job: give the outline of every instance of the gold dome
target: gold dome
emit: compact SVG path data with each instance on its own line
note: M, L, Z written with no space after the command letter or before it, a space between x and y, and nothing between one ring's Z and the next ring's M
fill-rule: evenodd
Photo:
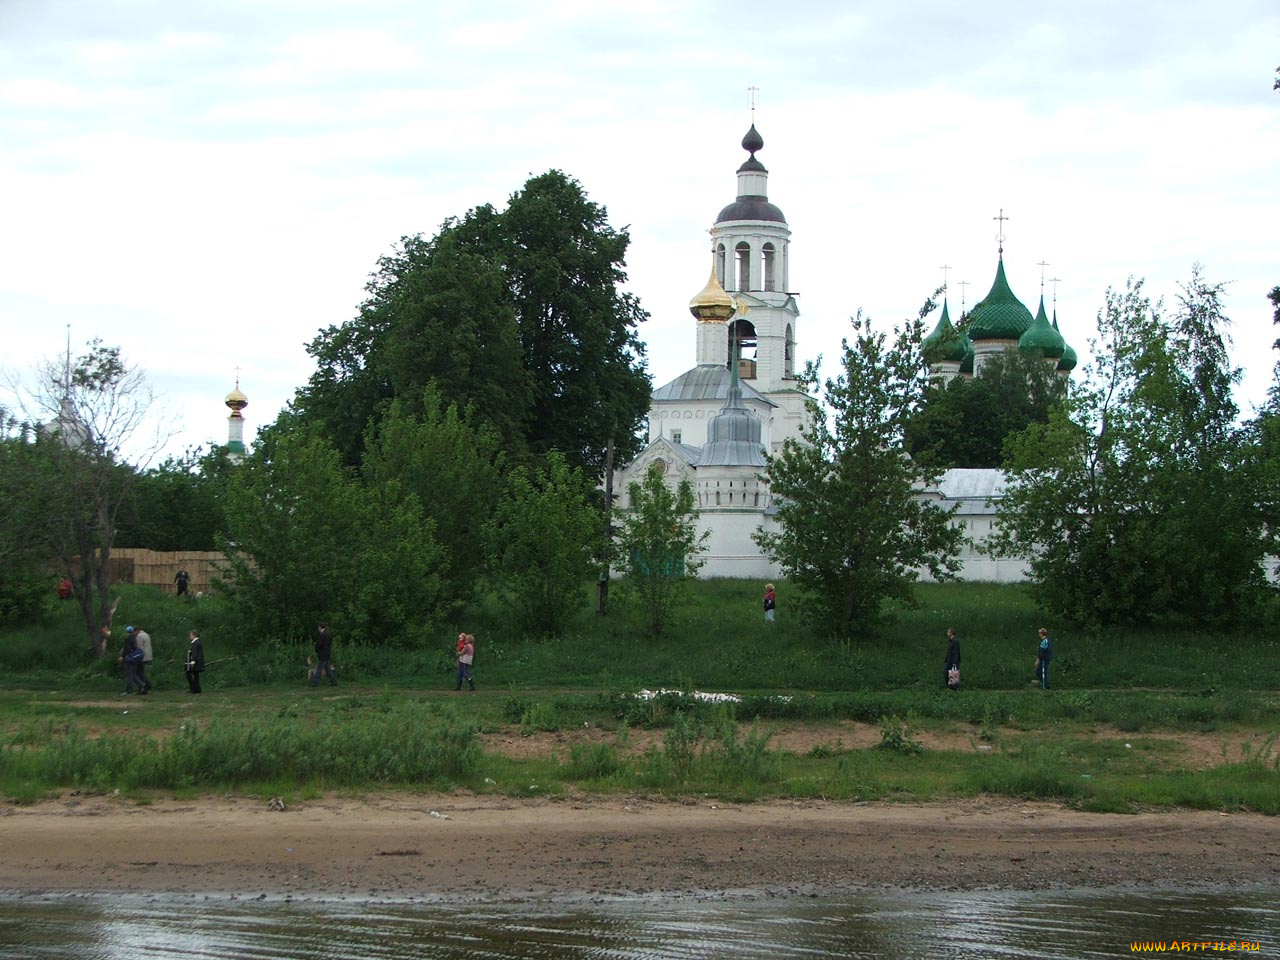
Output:
M242 409L248 405L248 400L246 395L240 390L237 382L236 387L225 397L225 404L234 410Z
M709 279L705 287L689 303L690 312L701 322L725 322L734 313L735 303L720 284L716 272L713 252L713 261Z

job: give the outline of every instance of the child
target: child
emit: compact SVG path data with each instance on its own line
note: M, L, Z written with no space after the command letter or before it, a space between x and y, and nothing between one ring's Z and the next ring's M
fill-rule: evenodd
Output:
M766 584L763 601L765 622L769 623L773 623L775 618L776 598L776 594L774 584Z
M459 636L457 656L457 675L455 691L460 691L464 678L473 692L476 688L470 671L474 656L474 636L464 633Z

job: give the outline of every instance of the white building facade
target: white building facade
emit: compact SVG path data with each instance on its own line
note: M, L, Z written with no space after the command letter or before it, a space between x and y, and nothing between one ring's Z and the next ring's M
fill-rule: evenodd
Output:
M776 513L765 477L766 454L777 455L787 439L799 439L809 417L808 400L795 379L800 310L789 283L792 235L781 210L768 200L768 171L756 157L764 143L753 124L741 144L750 156L737 170L737 198L721 210L712 229L712 265L706 286L688 304L695 323L695 366L653 391L648 419L649 443L632 462L614 473L615 504L624 510L630 506L628 488L656 464L672 488L687 478L697 494L699 531L708 533L701 576L769 580L782 572L755 545L755 533L777 531ZM989 500L1002 494L1003 477L997 470L952 470L922 495L945 508L959 504L954 521L979 543L990 534L996 517ZM1026 579L1022 562L993 559L968 542L962 553L964 579L1002 581Z

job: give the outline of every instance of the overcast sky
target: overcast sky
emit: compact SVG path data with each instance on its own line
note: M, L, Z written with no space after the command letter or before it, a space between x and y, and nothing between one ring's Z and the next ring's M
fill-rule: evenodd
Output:
M1266 294L1280 279L1275 232L1280 220L1280 94L1271 90L1280 55L1280 6L1275 0L1008 2L682 2L659 0L452 4L399 0L0 0L0 363L12 377L63 351L68 322L76 349L98 336L143 369L181 429L172 450L227 439L224 400L237 375L248 398L246 440L273 418L314 369L303 347L321 330L352 318L376 260L406 234L434 234L442 221L485 202L500 206L534 174L563 169L631 235L628 285L652 316L642 330L656 387L694 364L695 329L685 305L706 281L709 225L735 194L741 139L751 121L747 87L760 88L757 117L771 194L792 227L791 287L800 293L799 357L833 356L859 307L884 326L912 315L949 267L953 316L988 292L996 268L996 214L1005 211L1005 265L1012 290L1034 312L1044 275L1057 278L1057 311L1064 336L1084 356L1105 291L1135 276L1171 306L1196 261L1210 282L1226 282L1245 407L1262 399L1271 379L1273 329Z

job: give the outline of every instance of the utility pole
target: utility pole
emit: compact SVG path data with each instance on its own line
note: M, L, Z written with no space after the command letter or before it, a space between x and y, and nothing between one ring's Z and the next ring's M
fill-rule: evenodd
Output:
M613 469L614 444L611 436L607 445L605 465L605 486L604 505L605 509L604 542L601 570L598 581L597 612L598 616L604 616L607 611L612 548L613 549L612 539Z

